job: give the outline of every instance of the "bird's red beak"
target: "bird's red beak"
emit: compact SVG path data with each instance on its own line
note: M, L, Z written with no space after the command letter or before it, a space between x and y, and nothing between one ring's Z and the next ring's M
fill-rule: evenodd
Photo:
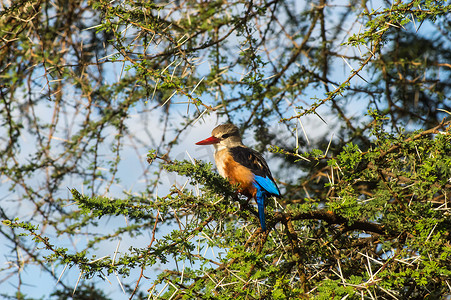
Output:
M220 140L217 138L213 136L212 136L208 138L203 140L196 143L196 145L206 145L215 144L219 142Z

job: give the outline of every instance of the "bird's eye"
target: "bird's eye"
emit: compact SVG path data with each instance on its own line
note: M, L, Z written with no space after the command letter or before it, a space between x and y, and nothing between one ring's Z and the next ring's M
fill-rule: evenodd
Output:
M229 134L225 134L220 138L225 139L227 138L231 135Z

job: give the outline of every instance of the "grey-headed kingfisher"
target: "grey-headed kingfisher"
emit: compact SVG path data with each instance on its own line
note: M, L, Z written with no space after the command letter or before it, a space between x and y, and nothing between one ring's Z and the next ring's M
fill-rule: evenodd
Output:
M263 157L257 152L243 145L239 130L235 125L231 124L220 125L213 129L212 136L196 143L196 145L208 145L213 144L215 151L214 157L219 173L233 184L239 184L239 192L249 198L254 198L257 202L259 218L262 230L266 232L265 211L265 202L268 196L272 196L281 197L280 191L274 180L267 164Z

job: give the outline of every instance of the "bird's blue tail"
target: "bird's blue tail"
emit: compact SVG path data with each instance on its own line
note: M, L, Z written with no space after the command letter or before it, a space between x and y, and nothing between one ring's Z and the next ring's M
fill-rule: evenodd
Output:
M263 191L261 187L257 186L256 201L257 202L259 218L262 230L265 231L266 231L266 226L264 208L265 208L264 204L266 196L265 192Z
M257 190L256 196L255 196L258 207L259 218L262 230L266 232L265 215L264 210L266 197L269 195L280 196L280 192L277 186L271 177L266 176L266 177L259 176L255 175L254 179L255 179L254 185Z

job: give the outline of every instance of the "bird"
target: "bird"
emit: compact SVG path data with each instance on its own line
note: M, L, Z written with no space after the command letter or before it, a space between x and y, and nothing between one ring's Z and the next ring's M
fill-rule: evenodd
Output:
M196 143L196 145L213 145L215 149L214 157L217 168L220 175L228 179L233 184L239 184L239 192L248 197L248 199L254 198L257 204L259 219L262 231L266 231L265 211L264 213L266 199L270 196L281 197L280 191L275 181L265 160L260 153L243 145L241 136L238 127L230 123L217 126L213 129L210 137Z

